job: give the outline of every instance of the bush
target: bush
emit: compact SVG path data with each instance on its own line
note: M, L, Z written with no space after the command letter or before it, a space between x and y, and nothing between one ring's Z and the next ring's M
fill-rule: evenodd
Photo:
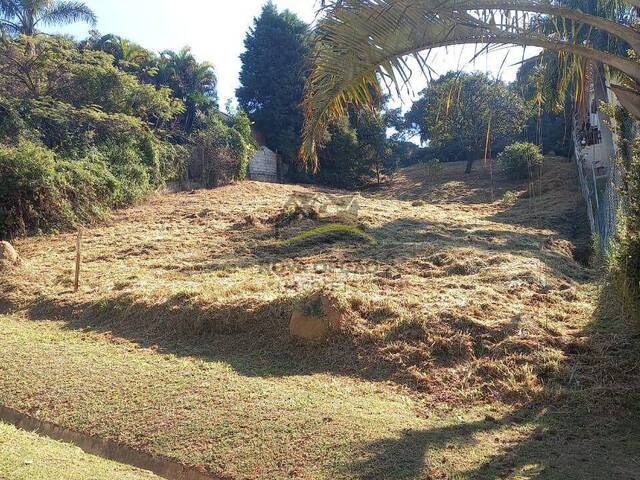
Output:
M78 220L90 220L96 217L103 217L107 208L112 205L114 196L120 187L120 183L103 162L93 158L76 161L61 160L56 163L56 175L57 188L60 198L68 209L67 219L74 222Z
M622 206L618 213L618 233L609 246L608 259L609 280L617 294L617 303L622 307L624 314L636 322L640 327L640 139L636 135L636 122L622 107L615 110L615 116L618 128L618 166L622 175L622 184L619 190Z
M68 210L60 200L60 192L58 188L56 179L55 158L51 151L30 142L20 142L16 147L0 145L0 208L0 236L7 237L15 233L24 233L30 230L52 227L64 219Z
M499 168L508 176L515 179L524 179L529 178L539 171L543 164L544 158L538 146L534 144L525 142L514 143L506 147L497 157Z
M427 160L424 164L427 175L430 179L438 179L442 174L444 169L442 164L438 158L432 158L434 159Z
M87 156L79 159L59 158L49 149L32 141L20 140L16 146L0 145L0 237L5 237L72 226L78 222L85 222L104 217L109 208L126 206L140 199L155 187L153 176L157 169L156 164L148 165L150 159L131 145L111 146L91 150Z
M628 232L628 224L620 228L617 240L610 247L608 258L608 279L617 295L617 303L622 309L624 315L640 326L640 234L636 232Z
M255 148L251 135L251 129L249 120L245 113L241 111L234 115L230 124L223 122L217 114L208 119L207 128L194 135L192 141L192 159L190 173L191 178L200 178L205 186L220 186L236 180L242 180L246 178L249 162L255 152Z

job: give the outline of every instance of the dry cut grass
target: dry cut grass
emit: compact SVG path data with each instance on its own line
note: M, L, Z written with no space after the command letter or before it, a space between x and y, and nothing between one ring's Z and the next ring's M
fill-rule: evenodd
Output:
M18 409L178 459L230 478L282 478L284 474L308 478L532 478L553 466L566 478L596 478L613 468L637 474L630 453L639 442L624 443L623 437L639 433L624 422L605 422L607 412L623 417L637 411L640 393L637 375L638 340L615 324L601 329L594 316L598 290L593 272L584 264L587 241L573 166L562 159L549 159L543 179L531 187L492 177L480 164L472 176L463 176L461 164L446 165L440 179L429 178L422 165L407 169L383 189L358 194L358 217L322 208L347 192L247 182L214 190L158 196L145 204L117 213L109 223L85 232L81 291L71 292L75 236L68 234L19 240L15 246L26 261L16 270L2 272L0 302L7 312L0 341L15 364L15 376L0 368L0 400ZM328 341L310 347L288 338L288 320L295 305L318 289L332 290L348 320ZM602 448L608 459L577 461L596 436L609 435ZM87 400L78 408L65 392L86 392ZM584 434L571 449L565 443L581 424ZM367 235L347 235L330 227L336 223ZM59 350L62 373L46 358ZM306 198L303 207L291 208L291 197ZM549 461L548 452L563 456Z

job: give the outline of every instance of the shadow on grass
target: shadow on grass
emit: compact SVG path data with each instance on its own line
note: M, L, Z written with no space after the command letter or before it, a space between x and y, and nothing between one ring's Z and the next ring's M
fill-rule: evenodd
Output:
M475 479L480 480L507 479L552 479L565 480L637 479L640 472L640 464L637 457L640 427L622 416L613 418L607 414L550 407L527 406L510 415L497 419L473 421L429 430L407 430L399 437L382 440L361 446L360 459L349 466L348 473L356 478L370 480L376 479L415 480ZM450 464L463 464L467 467L454 468ZM626 411L619 415L634 413Z
M358 446L358 453L346 468L351 477L366 479L524 478L533 479L640 479L640 389L639 385L640 341L620 325L603 324L600 316L564 350L559 370L544 382L545 393L535 402L518 406L513 414L502 418L466 422L427 430L407 430L400 436ZM242 375L271 377L325 373L350 376L375 381L393 382L415 389L415 379L397 374L399 366L387 364L372 352L371 340L341 336L315 346L301 346L289 338L287 324L297 297L279 298L272 301L249 301L233 305L202 305L191 295L177 294L158 304L150 304L129 295L87 303L68 303L55 299L40 299L27 310L32 320L58 320L66 323L67 328L107 333L179 356L196 356L206 361L224 362ZM539 259L555 273L582 283L593 279L592 274L565 255L539 247L546 238L545 234L491 230L480 224L458 226L405 217L368 231L381 241L380 247L350 248L349 256L360 261L375 259L382 265L431 254L442 248L472 247L488 254L506 253ZM258 249L249 259L226 259L220 264L204 265L200 270L244 267L303 257L344 252L344 244L313 244L268 256ZM482 357L480 338L490 336L495 343L519 330L516 320L499 332L490 328L447 319L454 329L474 335L474 355ZM409 332L391 329L387 341L404 338ZM434 362L434 368L454 366L467 358L454 359L450 362ZM511 224L512 214L503 213L492 220ZM452 458L468 467L451 468ZM475 450L469 461L458 461Z
M640 333L611 309L610 292L603 288L598 309L589 325L577 335L576 343L568 350L560 371L545 383L545 392L538 401L524 403L502 418L487 417L484 421L462 421L458 424L427 430L407 430L400 436L362 445L358 457L349 467L349 474L360 479L444 480L455 479L516 479L591 480L614 479L635 480L640 478L640 362ZM451 466L461 463L467 466L459 467Z
M512 181L495 175L493 185L493 200L491 195L492 187L491 173L488 167L484 165L482 161L476 161L471 174L465 174L466 162L447 162L442 172L434 176L429 170L427 165L419 164L406 168L392 180L390 185L385 185L385 188L371 188L367 195L380 199L412 201L420 200L435 204L442 204L459 203L467 205L487 204L502 197L506 191L522 188L522 181Z
M194 356L208 361L229 363L238 373L249 376L271 377L310 374L324 372L361 377L370 380L390 380L393 371L361 354L359 347L346 336L338 335L320 343L311 345L298 343L289 336L288 325L294 306L300 301L297 297L280 298L269 302L247 302L240 304L199 304L190 295L178 294L161 303L149 304L125 294L118 297L85 303L60 302L54 299L40 299L27 310L30 320L62 321L68 329L107 333L132 341L145 348L153 348L179 356Z
M349 476L364 479L447 479L451 478L488 479L502 478L551 479L640 479L640 412L640 337L622 323L611 318L605 319L601 312L585 330L576 334L575 343L567 346L559 371L544 381L545 392L536 402L523 404L512 414L502 418L473 421L427 430L407 430L402 435L359 446L353 462L345 467ZM412 388L412 379L397 375L398 366L384 364L379 357L371 356L371 345L357 344L354 339L341 336L312 347L299 345L288 337L287 322L297 297L283 298L261 303L250 302L234 305L201 305L189 294L177 294L160 304L147 304L129 295L88 303L66 303L53 299L41 299L30 307L27 313L32 320L58 320L66 323L67 328L107 333L179 356L196 356L206 361L224 362L243 375L266 377L328 373L355 377L373 381L391 381ZM517 322L496 332L487 326L448 321L456 329L472 333L480 338L490 335L496 343L518 330ZM395 335L403 337L407 332L391 332L387 340L392 342ZM484 354L476 350L479 359Z
M274 246L272 238L263 231L256 236L255 232L245 231L237 233L239 242L246 241L248 237L253 235L254 248L247 255L218 259L214 261L183 266L181 271L204 273L256 267L277 269L287 263L309 264L317 261L329 266L334 265L349 271L350 265L360 266L364 263L376 266L381 270L395 266L402 262L420 259L453 249L466 249L475 250L479 256L493 256L504 254L538 260L547 266L552 274L566 277L579 283L593 282L593 273L575 260L565 251L547 248L546 244L550 238L547 234L529 230L523 231L500 230L483 223L470 223L463 226L410 217L394 219L378 227L365 229L366 234L377 240L375 245L356 239L347 239L340 235L324 236L291 245ZM294 226L283 237L292 237L314 226L312 221L307 224ZM470 251L467 259L458 260L471 260L474 252Z

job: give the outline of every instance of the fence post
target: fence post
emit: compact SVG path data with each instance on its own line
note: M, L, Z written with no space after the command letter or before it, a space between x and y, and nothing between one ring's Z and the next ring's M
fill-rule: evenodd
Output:
M76 249L75 277L74 286L74 292L78 292L79 288L81 257L82 232L82 227L79 227L77 232Z

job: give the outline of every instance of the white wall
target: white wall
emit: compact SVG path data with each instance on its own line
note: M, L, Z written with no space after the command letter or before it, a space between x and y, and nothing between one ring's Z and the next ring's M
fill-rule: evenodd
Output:
M276 183L279 182L278 167L278 155L268 148L263 146L256 153L250 161L248 169L248 177L250 180Z

